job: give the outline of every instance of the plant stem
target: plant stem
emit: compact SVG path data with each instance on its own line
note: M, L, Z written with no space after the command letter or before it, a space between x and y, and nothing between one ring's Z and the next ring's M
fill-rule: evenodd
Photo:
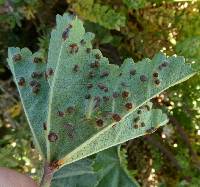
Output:
M40 183L40 187L50 187L52 178L53 176L53 171L49 164L47 163L44 164L44 169L42 178Z

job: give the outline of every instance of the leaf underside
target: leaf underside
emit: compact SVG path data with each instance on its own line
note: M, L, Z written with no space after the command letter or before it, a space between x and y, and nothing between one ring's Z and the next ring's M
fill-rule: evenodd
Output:
M37 94L33 94L30 86L26 85L22 87L18 86L23 105L33 133L39 148L48 161L58 160L61 159L63 163L68 164L104 149L143 135L164 124L167 123L167 117L159 110L155 109L151 109L151 105L145 110L146 102L164 90L191 77L194 73L190 66L184 62L184 57L167 57L163 54L159 53L151 60L145 59L135 64L132 59L126 59L121 67L115 65L109 64L108 59L104 57L98 49L92 49L91 41L95 36L91 33L85 33L83 23L75 17L66 14L62 16L57 15L57 27L52 31L47 64L43 63L34 64L31 60L33 55L26 49L10 48L8 61L16 82L22 75L28 82L31 80L30 76L34 70L41 71L46 70L43 77L37 80L41 83L41 89ZM14 62L13 58L17 54L21 54L22 58L18 63ZM43 129L42 124L46 122L46 129ZM138 110L142 111L138 115ZM46 146L44 142L46 138Z
M35 143L41 155L46 156L46 146L44 130L43 129L47 116L49 86L45 78L44 73L46 70L46 63L42 62L33 62L40 60L40 54L36 53L32 54L30 50L24 48L21 50L18 48L9 48L8 57L8 62L15 81L20 94L21 99L24 109L27 118L32 132L34 137ZM14 62L13 58L16 54L20 54L22 58L16 61L18 62ZM33 88L35 86L30 86L31 82L33 83L37 83L39 91L37 91L37 87ZM34 72L41 73L36 79L33 75Z

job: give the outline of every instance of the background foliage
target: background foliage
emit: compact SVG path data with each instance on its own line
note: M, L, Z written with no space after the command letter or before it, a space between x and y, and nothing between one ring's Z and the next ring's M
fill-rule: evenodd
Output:
M47 51L50 31L55 24L55 14L62 14L66 11L77 14L84 22L87 31L93 32L97 35L94 43L112 63L120 64L125 57L133 57L134 60L140 60L145 57L152 57L157 51L162 51L169 55L175 54L185 56L188 63L193 64L195 68L199 68L200 58L200 18L199 14L200 5L200 1L186 1L170 0L166 1L156 0L83 0L64 0L60 1L56 0L52 1L42 0L0 0L0 148L0 166L6 166L29 174L37 178L39 171L39 157L32 144L30 132L22 110L17 91L12 81L11 74L6 65L7 49L8 46L27 46L34 51L38 49L45 55ZM159 130L154 134L150 135L130 141L123 145L126 151L125 162L132 176L135 177L142 186L200 186L199 176L200 170L200 74L185 82L167 91L156 97L153 101L158 108L162 108L168 114L170 121L167 126Z

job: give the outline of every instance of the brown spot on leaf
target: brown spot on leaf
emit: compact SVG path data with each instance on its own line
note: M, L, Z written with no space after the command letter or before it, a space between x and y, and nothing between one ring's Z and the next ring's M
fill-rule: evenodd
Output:
M103 121L102 119L98 119L97 118L96 123L98 127L102 127L104 122Z
M133 108L133 107L132 103L126 103L125 106L127 110L129 110Z
M154 72L153 75L154 78L157 78L158 76L158 72Z
M69 45L70 49L70 51L69 52L73 54L73 53L77 53L79 49L77 44L75 43Z
M123 99L124 98L128 98L129 94L129 92L127 91L123 91L122 94Z
M136 130L137 128L138 130L139 126L138 124L134 124L133 126Z
M19 87L20 86L24 86L25 84L25 78L23 77L21 77L18 82Z
M22 60L22 58L21 54L15 54L12 59L13 59L14 62L17 62Z
M120 115L116 113L115 112L112 116L112 117L114 121L119 122L121 119Z
M160 81L161 80L157 79L153 82L157 85L160 85Z
M90 66L92 68L98 68L100 65L99 61L95 60L95 62L91 63Z
M52 132L50 132L48 136L48 140L51 142L55 142L58 138L58 135L56 133Z
M36 94L39 92L40 88L38 85L34 85L32 88L32 92Z
M46 71L47 75L48 76L54 75L53 74L54 72L52 68L48 68L47 73Z

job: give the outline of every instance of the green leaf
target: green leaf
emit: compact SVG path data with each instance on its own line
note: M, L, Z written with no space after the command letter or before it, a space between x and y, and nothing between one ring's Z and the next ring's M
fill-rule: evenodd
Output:
M116 148L116 146L105 151L98 153L96 157L95 161L93 165L94 168L97 173L98 178L98 182L97 187L103 187L107 186L112 187L138 187L139 185L129 174L128 176L128 171L127 173L124 167L123 169L123 164L121 163L119 149Z
M45 79L44 72L46 69L46 63L38 61L42 60L39 53L32 54L28 49L24 48L20 50L19 48L9 48L8 53L8 62L11 70L14 77L15 82L19 91L24 110L33 135L36 146L41 154L45 157L46 153L45 137L43 127L45 124L47 116L47 113L49 85ZM38 78L32 78L36 76Z
M157 54L152 60L145 59L135 64L132 59L126 59L120 68L116 65L109 64L108 59L102 56L101 52L97 49L91 49L91 40L94 36L90 33L85 33L82 22L76 18L72 19L70 26L65 15L57 20L57 27L53 32L51 37L50 51L56 51L55 55L49 55L48 65L48 69L52 69L54 73L50 79L51 87L49 98L47 129L48 134L47 141L47 151L48 161L61 159L66 163L74 162L72 156L77 155L77 153L89 144L93 144L97 140L99 136L104 134L116 123L123 120L130 115L137 109L149 100L166 89L191 77L194 73L190 65L184 63L184 57L167 57L161 53ZM93 147L91 150L81 151L81 155L79 155L79 159L93 152ZM63 24L66 19L66 25L64 29ZM59 45L52 45L58 41Z
M92 166L91 166L93 162L89 159L85 159L66 166L61 169L54 174L52 182L51 187L59 187L63 186L68 187L94 187L97 182L97 178L96 174L93 170Z
M80 159L81 156L81 158L86 157L90 155L113 146L120 144L134 138L145 135L146 134L154 132L155 130L161 126L165 125L168 121L168 119L166 115L162 113L162 111L158 109L151 109L152 105L152 103L148 103L138 109L131 115L127 117L122 121L114 125L109 129L103 133L98 135L95 140L89 144L87 144L81 149L77 152L68 155L71 159L71 161L75 161Z

